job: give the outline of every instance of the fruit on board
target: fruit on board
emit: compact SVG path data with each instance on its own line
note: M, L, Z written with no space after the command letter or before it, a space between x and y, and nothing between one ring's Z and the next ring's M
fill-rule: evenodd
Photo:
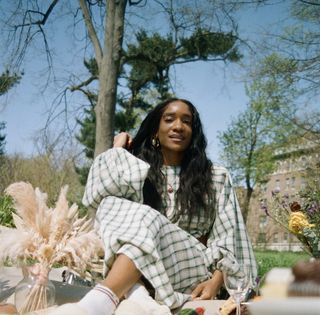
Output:
M195 309L187 308L182 310L177 314L179 315L204 315L204 311L205 311L203 307L198 307Z

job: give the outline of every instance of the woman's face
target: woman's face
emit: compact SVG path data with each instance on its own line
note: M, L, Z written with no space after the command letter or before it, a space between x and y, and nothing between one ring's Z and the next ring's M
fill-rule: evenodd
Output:
M188 105L180 101L175 101L168 104L163 113L160 122L158 131L156 135L158 138L161 145L161 150L165 160L170 157L181 161L183 154L190 144L192 136L192 114L190 110Z

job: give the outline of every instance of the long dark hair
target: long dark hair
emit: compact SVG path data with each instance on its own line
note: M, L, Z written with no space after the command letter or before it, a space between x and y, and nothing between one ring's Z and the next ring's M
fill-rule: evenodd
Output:
M192 137L191 142L185 153L181 164L180 183L176 196L178 204L177 217L181 215L187 215L189 219L189 225L194 216L199 218L201 210L208 219L214 216L215 197L212 181L212 162L207 158L206 151L207 141L204 133L198 111L192 103L184 99L172 98L159 104L146 116L133 140L132 147L132 152L134 155L150 164L150 168L147 179L144 186L144 202L154 208L160 211L163 207L161 196L163 193L164 176L160 176L163 163L163 157L160 149L152 145L152 139L158 131L162 115L168 105L175 101L180 101L186 104L189 108L192 114Z

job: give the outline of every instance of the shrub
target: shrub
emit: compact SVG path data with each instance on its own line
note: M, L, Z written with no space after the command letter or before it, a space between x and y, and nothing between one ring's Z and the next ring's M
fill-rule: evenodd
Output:
M11 197L7 196L0 196L0 225L8 227L13 227L14 225L13 221L12 212L14 212L13 203Z

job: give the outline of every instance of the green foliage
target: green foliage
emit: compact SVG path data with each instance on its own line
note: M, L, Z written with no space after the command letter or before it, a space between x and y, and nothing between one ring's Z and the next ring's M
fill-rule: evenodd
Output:
M98 64L97 63L95 58L91 58L89 59L85 59L84 61L84 65L90 73L90 74L94 76L98 76L99 74Z
M250 102L245 111L239 114L237 118L233 119L226 131L219 133L218 137L223 148L221 157L226 165L231 171L236 182L240 185L245 185L246 191L246 195L242 208L245 221L249 211L252 194L257 183L263 183L267 181L269 176L276 167L276 162L274 157L277 149L282 148L289 144L288 139L295 131L296 127L294 123L295 106L292 101L295 89L290 84L290 77L283 79L279 81L279 77L268 70L271 61L285 66L286 62L275 55L266 59L257 70L259 74L246 91L249 98Z
M233 119L227 130L219 134L219 139L223 147L222 158L233 173L238 182L245 180L247 189L253 188L256 183L265 181L268 174L273 170L274 166L273 152L276 148L283 147L288 141L288 137L294 133L296 128L293 122L296 108L293 104L293 100L295 96L295 92L290 75L279 76L273 72L275 66L285 69L293 65L287 60L281 58L276 55L273 55L266 58L256 70L256 78L246 90L250 102L245 111L239 114L237 118Z
M150 36L147 35L146 31L140 30L136 35L136 44L129 44L126 53L126 64L130 66L130 71L128 76L127 74L128 88L132 91L132 95L136 95L140 92L153 86L159 93L162 100L169 91L169 70L171 65L173 65L177 57L177 52L176 47L171 35L164 37L157 33Z
M129 132L135 128L139 121L140 116L139 113L144 111L150 108L150 104L147 103L138 96L135 100L128 101L124 99L119 99L119 104L123 110L118 110L115 115L115 132L125 131ZM91 161L94 156L95 140L96 116L93 105L89 108L84 108L85 116L82 120L78 119L77 121L80 126L79 132L76 136L76 138L84 147L84 152L86 157ZM90 161L88 165L76 166L75 167L76 172L79 174L80 183L85 186L90 167Z
M96 119L95 112L93 107L92 105L89 109L87 108L84 109L85 115L83 119L82 120L78 119L77 118L77 122L80 126L80 130L78 135L76 135L76 139L82 144L84 145L84 151L87 158L92 159L93 159L94 155L95 139L95 133Z
M273 70L275 72L290 75L293 80L299 84L299 89L300 95L312 97L319 96L320 68L319 69L320 51L320 8L319 1L289 1L291 10L289 11L291 23L283 28L277 38L276 49L283 56L287 58L291 64L287 69L282 69L276 65Z
M241 57L235 45L237 41L237 37L230 33L216 32L212 32L208 30L199 28L189 37L180 39L182 48L185 50L185 58L187 59L196 57L202 60L207 60L209 57L222 56L231 61L239 61Z
M265 96L270 96L269 105L274 109L279 101L286 99L294 100L298 94L295 86L296 80L294 74L298 69L298 64L295 60L288 58L283 57L277 53L273 53L266 57L261 62L257 67L255 71L255 76L258 80L254 83L255 87L254 91L263 91Z
M0 196L0 225L8 227L12 227L14 226L12 214L14 212L13 203L11 197L4 195L6 196Z
M236 47L237 37L231 33L213 32L204 28L197 28L189 37L182 37L176 42L171 33L166 36L161 36L158 32L149 36L145 30L141 30L137 33L136 38L137 42L134 44L129 44L125 56L126 62L130 67L130 73L127 78L128 80L128 87L135 93L152 86L158 90L161 99L166 99L170 86L170 67L175 64L182 63L191 62L199 60L213 60L217 57L220 59L237 62L241 57Z
M258 267L258 277L260 278L273 268L278 267L290 268L297 262L301 260L306 260L310 259L310 256L303 252L288 252L266 251L259 251L255 250L255 255Z
M81 184L81 185L85 186L90 169L90 165L83 165L80 167L79 167L75 165L75 169L76 173L79 175L79 180Z
M314 157L314 164L309 166L306 173L307 178L306 187L298 193L300 197L303 202L302 206L306 209L310 223L315 224L317 229L320 224L320 180L319 182L320 174L320 157L316 158L317 156L316 154ZM315 149L319 152L319 146ZM317 235L320 237L320 230Z
M120 109L116 111L115 116L115 131L118 132L125 131L129 132L136 128L141 120L141 116L143 115L152 108L152 104L145 100L139 90L135 95L132 89L132 97L128 99L122 93L118 96L117 103L119 105Z
M170 81L170 69L174 64L181 63L190 62L198 60L209 60L218 56L220 60L238 61L240 58L236 45L237 38L232 33L212 32L204 28L198 28L188 37L181 37L177 42L170 33L164 37L158 33L148 34L145 30L141 30L136 33L136 43L129 43L124 53L121 80L125 80L126 87L129 89L129 94L119 93L117 100L117 109L115 115L115 131L131 131L137 126L145 112L152 108L152 104L146 100L145 96L150 91L156 91L159 96L159 99L163 100L172 97ZM84 91L90 103L90 108L85 110L85 114L83 119L78 121L81 130L77 136L77 140L85 146L84 152L87 158L92 159L94 155L95 137L95 113L94 108L97 101L97 95L89 91ZM98 68L95 58L84 60L84 64L93 78L98 77ZM81 167L75 167L83 184L87 179L88 165Z
M16 84L18 84L21 78L21 75L15 74L17 73L12 74L7 70L1 74L0 77L0 96L1 96L8 92L8 90L14 86Z
M271 125L267 127L267 122L263 116L263 112L252 107L248 107L246 111L239 115L237 119L233 120L228 128L225 132L219 134L219 139L223 147L222 157L225 162L232 172L237 183L241 183L244 179L246 182L247 188L253 188L256 183L264 181L266 177L273 169L275 165L273 158L273 147L268 133L272 130Z
M309 2L305 1L306 2L300 1L296 1L292 3L291 10L291 15L299 20L300 20L304 22L312 22L319 23L320 11L319 2L315 1L314 2L310 1Z
M117 112L115 116L115 125L118 126L114 128L117 130L122 131L127 131L132 130L135 126L138 119L138 113L134 112L135 111L131 108L126 108L125 110Z

